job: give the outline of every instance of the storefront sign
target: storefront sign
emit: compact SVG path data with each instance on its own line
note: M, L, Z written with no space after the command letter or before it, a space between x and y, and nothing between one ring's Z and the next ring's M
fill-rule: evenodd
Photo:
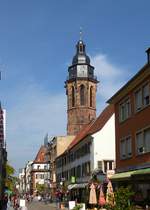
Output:
M75 183L76 181L76 180L75 176L71 176L71 183Z

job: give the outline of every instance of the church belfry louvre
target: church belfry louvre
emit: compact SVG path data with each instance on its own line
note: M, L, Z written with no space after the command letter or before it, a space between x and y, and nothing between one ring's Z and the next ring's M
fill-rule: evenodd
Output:
M65 80L65 84L67 99L67 135L75 135L80 131L82 127L90 122L96 118L96 94L97 84L98 82L96 77L94 74L94 68L90 63L90 59L88 55L86 53L86 46L81 38L77 43L76 46L76 53L74 57L73 58L72 63L68 68L68 76L66 82Z

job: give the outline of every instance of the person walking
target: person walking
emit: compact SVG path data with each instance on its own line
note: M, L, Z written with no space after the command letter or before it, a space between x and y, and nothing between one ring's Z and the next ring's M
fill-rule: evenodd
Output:
M2 210L7 210L8 197L7 193L6 195L5 193L2 199Z

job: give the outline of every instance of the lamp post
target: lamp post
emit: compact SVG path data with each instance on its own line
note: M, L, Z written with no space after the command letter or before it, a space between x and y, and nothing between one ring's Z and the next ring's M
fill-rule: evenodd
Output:
M99 181L97 182L102 182L106 179L106 175L103 171L99 169L95 169L92 174L92 179Z

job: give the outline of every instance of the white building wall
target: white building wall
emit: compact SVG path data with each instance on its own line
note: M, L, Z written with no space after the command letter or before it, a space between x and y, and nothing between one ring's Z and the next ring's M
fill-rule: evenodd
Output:
M3 120L4 134L4 146L6 142L6 111L7 110L3 109Z
M45 163L39 164L41 163L34 163L33 165L33 169L43 169L41 170L45 169L46 166L46 169L49 169L49 164Z
M115 115L114 113L101 130L91 136L94 138L92 146L94 147L91 149L91 153L94 153L92 154L91 155L92 159L90 160L94 163L93 164L94 169L97 168L97 162L101 160L115 160Z

